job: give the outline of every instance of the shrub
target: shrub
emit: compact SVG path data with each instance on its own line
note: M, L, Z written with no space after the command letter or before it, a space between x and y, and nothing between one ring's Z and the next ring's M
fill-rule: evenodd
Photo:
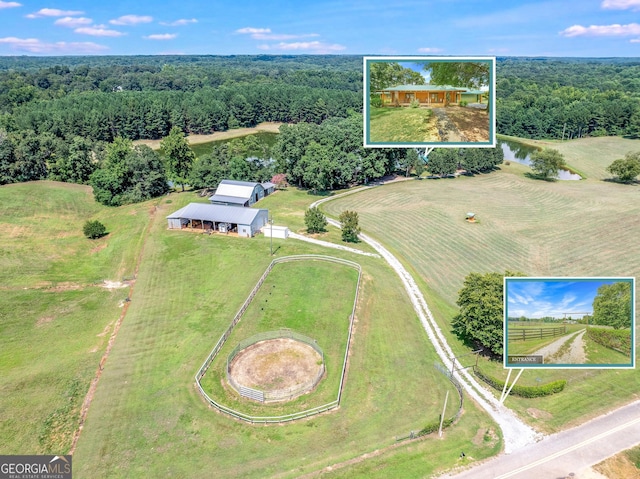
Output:
M83 229L84 236L90 239L96 239L101 237L106 234L106 228L98 219L93 221L88 221L84 224Z
M460 101L459 105L462 107L466 107L468 104L469 103L465 100L461 100L463 101Z
M307 227L307 233L315 233L326 232L327 220L323 213L316 207L306 209L305 216L305 224Z
M631 335L629 330L615 330L600 328L589 327L587 330L587 336L597 343L608 348L618 351L624 354L631 355Z
M565 387L568 381L564 380L559 380L538 386L523 386L515 385L511 391L512 394L517 396L529 398L541 397L550 395L561 392ZM494 388L498 390L503 390L505 382L482 372L479 368L474 368L475 375Z
M413 108L418 108L420 106L419 101L414 99L410 103L410 107Z
M370 99L370 105L375 108L379 108L383 106L383 101L380 96L376 95L372 95Z

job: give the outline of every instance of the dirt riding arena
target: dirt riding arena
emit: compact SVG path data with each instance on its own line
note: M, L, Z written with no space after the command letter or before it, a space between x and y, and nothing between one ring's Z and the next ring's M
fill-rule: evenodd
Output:
M293 388L306 383L312 386L315 378L320 374L323 367L321 355L312 347L302 342L286 337L258 342L239 352L235 357L229 367L229 373L235 382L243 386L263 391L269 391Z

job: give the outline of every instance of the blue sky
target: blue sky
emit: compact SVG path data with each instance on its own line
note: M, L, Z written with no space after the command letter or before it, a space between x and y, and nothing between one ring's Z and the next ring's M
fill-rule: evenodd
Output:
M260 1L140 0L136 1L0 0L0 55L158 54L305 54L472 55L556 56L640 56L640 0L521 1L505 2L474 0L446 0L426 2L422 0L300 1Z
M540 318L548 316L558 318L564 318L563 313L584 313L572 315L576 318L581 318L585 313L592 314L593 310L593 300L597 293L597 289L604 284L612 284L616 281L599 279L579 280L564 279L560 280L517 280L509 279L507 283L507 305L509 317L517 317L524 316L528 318Z

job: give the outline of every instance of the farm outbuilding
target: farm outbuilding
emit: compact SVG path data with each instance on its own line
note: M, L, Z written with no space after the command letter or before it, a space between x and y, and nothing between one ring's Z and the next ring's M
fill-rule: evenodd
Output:
M252 205L261 199L275 191L275 185L269 182L261 183L230 180L222 180L219 185L214 195L208 199L212 204L232 206L240 206L247 207Z
M192 203L168 216L168 229L185 229L208 232L216 232L230 234L236 234L243 237L251 237L258 233L268 222L268 209L240 208L233 206L199 203Z

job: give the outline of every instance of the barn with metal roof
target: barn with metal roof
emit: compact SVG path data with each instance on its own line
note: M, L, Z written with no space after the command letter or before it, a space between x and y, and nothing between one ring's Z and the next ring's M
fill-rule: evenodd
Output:
M213 204L233 206L243 206L247 207L252 205L264 197L272 193L275 189L275 185L269 182L261 183L230 180L222 180L219 185L214 195L209 198L210 202Z
M253 237L268 221L268 210L264 209L244 208L224 205L200 203L191 203L167 216L169 229L186 229L194 231L215 232L229 234L236 234L243 237Z

